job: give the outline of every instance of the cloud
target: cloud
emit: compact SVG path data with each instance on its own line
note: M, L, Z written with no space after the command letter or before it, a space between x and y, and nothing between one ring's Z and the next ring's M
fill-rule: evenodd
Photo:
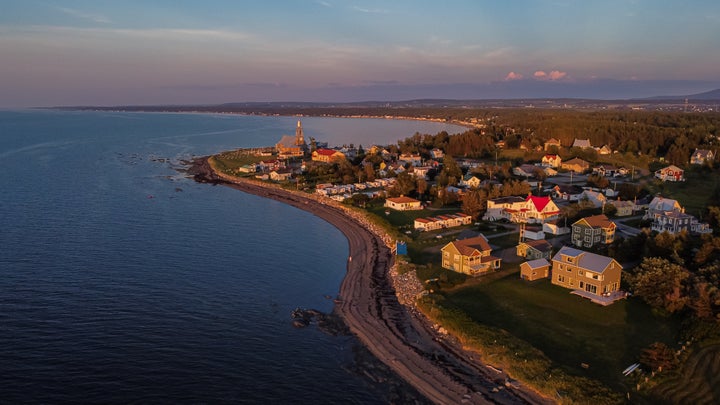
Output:
M522 74L511 71L506 76L504 80L506 81L519 80L523 79L523 75Z
M320 0L316 0L315 2L320 5L331 8L333 6L329 2Z
M563 79L567 77L567 72L560 71L554 70L548 73L541 70L537 70L532 76L537 80L544 80L555 81Z
M353 6L353 10L364 13L379 14L385 14L389 13L389 11L385 9L370 9L364 8L357 6Z
M110 19L102 15L89 13L74 9L68 8L59 7L58 10L64 13L77 18L89 20L96 23L107 24L111 23Z

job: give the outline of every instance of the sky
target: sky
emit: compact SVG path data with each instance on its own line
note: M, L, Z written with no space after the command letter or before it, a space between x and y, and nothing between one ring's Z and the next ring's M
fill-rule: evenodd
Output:
M330 0L199 0L3 0L0 15L0 108L73 105L207 104L260 101L316 101L320 102L393 101L426 98L472 99L553 97L622 98L693 94L720 88L720 1L714 0L434 0L352 1Z

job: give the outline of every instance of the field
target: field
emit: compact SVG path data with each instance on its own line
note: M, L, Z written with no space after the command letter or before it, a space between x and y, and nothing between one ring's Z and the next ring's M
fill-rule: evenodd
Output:
M700 170L691 170L685 172L686 181L677 183L669 182L660 183L656 181L647 185L652 193L659 193L664 197L675 199L685 208L687 213L698 217L702 213L703 213L707 205L708 198L711 194L720 184L720 180L717 173L705 173Z
M506 330L511 334L530 343L543 352L557 365L570 374L596 379L617 390L625 388L621 371L636 361L641 349L656 341L664 342L672 347L679 326L673 321L655 317L647 306L638 299L620 300L606 308L571 294L569 290L553 285L547 279L530 283L519 280L517 273L496 281L457 289L448 293L446 299L466 313L476 322Z

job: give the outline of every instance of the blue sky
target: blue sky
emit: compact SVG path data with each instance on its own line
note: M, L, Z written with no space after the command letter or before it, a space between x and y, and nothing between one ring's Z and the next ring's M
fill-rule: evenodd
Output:
M412 1L406 0L384 1L298 0L278 1L138 1L134 0L102 1L5 0L0 17L0 107L95 104L99 105L219 103L237 101L333 101L400 100L414 98L461 98L574 97L622 98L695 93L720 87L720 1L621 0Z

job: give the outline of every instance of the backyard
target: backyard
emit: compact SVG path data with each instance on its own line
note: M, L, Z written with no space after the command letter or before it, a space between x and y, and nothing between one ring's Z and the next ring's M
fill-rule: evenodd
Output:
M679 325L674 320L655 317L649 307L637 299L621 300L607 307L603 307L571 294L569 290L553 285L547 279L531 283L521 281L516 273L495 281L457 288L446 294L446 301L464 312L476 322L506 330L511 334L530 343L543 352L558 366L570 374L596 379L616 390L623 390L624 386L622 370L637 360L641 349L658 340L674 347Z

